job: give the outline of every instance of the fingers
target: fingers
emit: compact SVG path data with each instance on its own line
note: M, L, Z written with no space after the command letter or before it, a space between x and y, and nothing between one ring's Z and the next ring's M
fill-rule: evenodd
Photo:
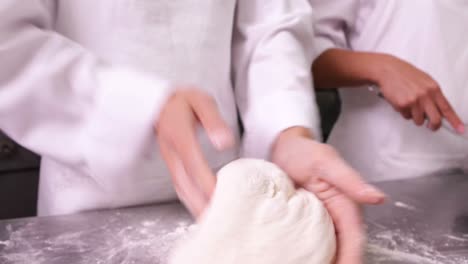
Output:
M207 201L194 182L187 174L182 163L170 146L165 142L161 140L158 140L162 157L165 160L172 177L175 189L179 197L184 204L191 213L193 215L197 218L200 216L207 203Z
M443 118L446 118L454 129L456 131L461 134L465 133L465 128L464 124L443 95L439 90L433 97L427 96L422 98L417 102L413 104L409 111L406 109L399 111L405 119L413 119L414 123L418 126L423 125L428 118L428 122L429 121L427 125L429 129L435 131L441 128Z
M234 142L234 137L229 127L223 119L215 102L211 97L201 92L197 91L192 91L188 98L191 105L194 111L196 116L206 131L212 143L217 149L222 150L233 146Z
M428 98L424 98L421 102L421 104L428 119L429 119L428 128L434 131L438 130L441 126L442 122L442 117L439 111L436 106L432 100Z
M206 160L197 140L194 126L187 122L183 122L172 132L171 143L172 148L183 163L185 170L203 192L207 201L211 196L215 188L216 178Z
M354 200L361 203L374 204L379 204L385 201L385 194L376 188L364 182L358 172L353 169L340 158L338 158L333 161L326 167L323 170L320 177L325 181L331 184L337 188L345 194Z
M438 130L441 127L443 118L447 119L447 120L453 128L456 131L462 135L465 131L465 127L459 116L455 112L450 104L442 93L440 89L437 89L435 93L431 96L426 97L421 99L421 105L426 117L429 119L428 128L434 131Z
M459 116L456 114L453 108L442 93L441 92L434 94L434 99L438 109L443 117L446 118L451 125L454 129L456 131L461 134L465 133L465 127Z
M411 115L414 122L417 126L419 126L423 125L425 120L425 116L423 111L421 107L417 103L413 105L411 109Z
M164 152L164 157L170 169L178 191L192 212L198 214L208 202L215 188L216 179L205 158L197 139L195 128L196 122L196 118L193 107L189 101L187 92L182 92L170 100L162 112L156 126L157 136Z
M423 125L427 117L429 120L428 127L433 130L437 130L441 127L442 121L445 117L455 131L461 134L465 133L466 128L460 117L454 110L444 95L438 84L428 75L424 74L423 82L416 82L416 85L406 85L405 88L412 87L414 89L406 89L406 94L403 90L393 96L387 98L391 98L392 106L406 119L412 119L417 126Z
M403 117L407 120L410 120L412 118L411 111L410 109L401 109L403 110L399 110L399 111Z
M337 236L337 247L336 264L363 264L363 254L366 240L359 207L348 198L341 194L339 194L325 201L325 204L334 222Z
M319 199L323 201L328 211L334 222L337 239L337 245L336 264L361 264L363 259L363 251L365 244L364 230L361 217L361 213L358 206L355 203L336 188L324 181L318 179L309 184L306 188L314 193Z

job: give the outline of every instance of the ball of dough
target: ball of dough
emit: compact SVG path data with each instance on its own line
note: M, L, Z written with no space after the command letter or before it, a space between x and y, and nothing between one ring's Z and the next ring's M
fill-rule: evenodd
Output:
M331 218L322 203L311 193L302 189L296 190L292 182L286 174L274 164L265 161L252 159L239 159L227 165L219 171L216 189L210 205L199 223L184 240L177 245L170 258L169 264L322 264L332 263L336 249L335 231Z

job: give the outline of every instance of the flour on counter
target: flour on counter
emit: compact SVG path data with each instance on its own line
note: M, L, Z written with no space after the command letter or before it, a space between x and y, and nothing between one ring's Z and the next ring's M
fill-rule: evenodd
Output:
M0 246L4 246L7 247L12 243L9 241L0 241Z
M468 237L462 236L464 237L460 237L452 235L446 234L448 235L445 235L446 238L457 241L462 242L468 242Z
M406 209L411 211L415 211L419 210L415 207L411 205L398 201L394 203L395 206L401 208Z
M400 230L391 230L383 231L373 234L369 239L369 245L367 249L367 259L369 264L380 264L395 263L416 264L468 264L468 258L460 256L447 256L439 251L435 248L427 243L418 240L415 236L416 235L409 232Z
M133 213L118 212L104 218L91 221L83 221L79 219L71 218L70 223L66 221L35 221L5 226L6 236L0 237L0 264L166 264L168 255L175 243L190 231L193 226L189 216L158 218L151 214L143 217ZM394 229L401 222L405 222L410 220L398 218L396 223L380 221L367 221L370 227L369 244L367 251L367 264L468 264L468 258L467 254L468 244L468 234L434 233L434 235L421 235L424 228ZM431 234L434 230L426 229Z
M94 225L90 223L92 227L80 228L76 231L61 231L60 228L44 231L41 225L30 223L15 229L9 228L9 240L0 241L0 264L62 264L66 263L73 264L164 264L169 252L176 241L186 233L191 223L190 221L179 221L168 226L161 224L157 220L131 223L120 221L116 218L110 218L105 225ZM43 239L45 231L49 239Z
M442 264L429 259L425 258L418 255L400 251L397 251L371 244L367 249L367 254L371 256L368 260L368 263L371 264L387 263L390 261L399 261L403 262L407 264Z
M145 260L152 259L156 263L165 263L165 262L172 247L178 239L182 237L187 231L190 225L189 221L179 221L175 230L171 229L166 229L160 230L156 223L148 225L148 222L143 222L139 227L129 226L125 228L115 239L116 244L110 247L106 247L107 249L106 257L102 264L113 263L131 264L134 263L147 263L142 261Z
M158 223L155 221L146 221L142 222L142 225L145 227L151 227L156 225Z

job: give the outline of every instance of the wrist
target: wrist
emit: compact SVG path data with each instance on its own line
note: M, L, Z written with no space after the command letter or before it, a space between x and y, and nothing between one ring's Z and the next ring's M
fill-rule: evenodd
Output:
M278 137L277 142L293 137L303 137L313 139L313 137L312 133L309 128L299 126L293 127L283 130Z
M393 64L394 57L392 55L381 53L367 53L365 59L362 64L364 65L363 70L365 76L367 76L368 82L376 85L381 86L383 82L383 80L387 74L389 66Z
M288 146L292 139L293 140L299 138L303 138L314 139L312 133L308 128L304 127L298 127L292 127L285 130L280 133L275 142L272 149L272 153L271 157L275 160L275 157L278 157L278 153L281 153L284 146Z

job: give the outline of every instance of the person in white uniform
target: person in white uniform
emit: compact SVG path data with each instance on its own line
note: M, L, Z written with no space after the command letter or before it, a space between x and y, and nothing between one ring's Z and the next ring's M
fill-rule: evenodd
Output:
M465 124L468 120L468 44L468 36L465 32L468 21L468 2L452 0L390 0L386 1L370 0L311 0L315 13L315 36L316 58L312 68L315 78L315 89L341 88L342 112L331 134L329 141L351 165L359 171L367 180L378 181L423 176L448 170L465 168L468 161L468 140L464 139ZM368 90L374 86L380 88L381 96ZM442 122L446 122L445 129L440 129ZM425 124L429 129L418 127Z
M0 4L0 115L0 128L15 140L42 156L38 207L40 215L66 214L99 209L139 205L176 199L178 194L193 214L198 215L204 210L215 185L214 170L241 156L275 160L298 184L314 192L324 201L336 223L340 246L338 263L360 263L362 227L356 203L380 203L384 194L363 182L356 172L344 162L332 148L313 140L313 135L317 135L318 123L311 86L310 65L312 61L313 16L308 0L98 0L63 1L59 0L3 0ZM238 110L244 131L241 137L238 121Z

